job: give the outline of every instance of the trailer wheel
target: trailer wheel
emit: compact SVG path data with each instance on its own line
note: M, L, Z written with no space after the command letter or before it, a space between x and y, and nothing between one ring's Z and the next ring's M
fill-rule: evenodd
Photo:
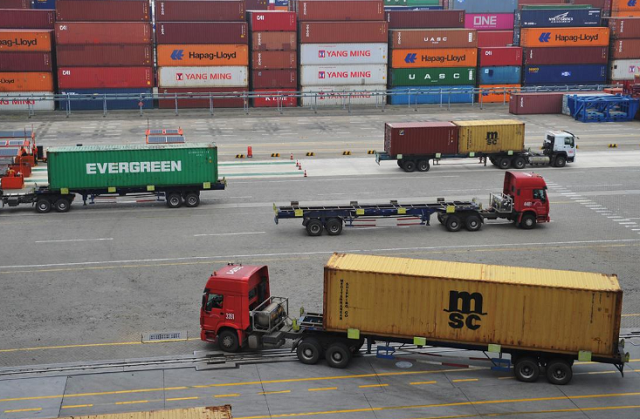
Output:
M172 208L177 208L181 206L182 204L182 199L179 193L171 193L167 195L166 200L167 207Z
M446 229L450 232L456 232L460 230L462 226L462 225L461 221L459 217L455 215L448 215L446 221L445 225Z
M48 199L44 198L39 198L36 203L36 211L39 213L46 213L50 212L51 208L51 203Z
M306 226L306 230L309 236L320 236L322 233L323 227L322 222L318 219L310 219L307 224Z
M416 165L415 161L411 160L405 160L403 164L403 168L405 172L414 172L416 169Z
M337 342L330 345L325 352L325 357L329 366L335 368L346 368L352 358L352 354L348 347L343 343Z
M526 357L518 357L514 366L514 374L517 380L524 382L535 382L539 378L540 370L537 360L531 357L524 356Z
M328 235L332 236L336 236L341 234L343 227L343 223L341 219L336 217L335 218L331 218L326 222L326 226L325 227L328 234Z
M403 160L396 160L396 164L397 162L398 167L402 168L403 166Z
M511 159L508 157L504 157L498 160L498 166L499 168L504 170L508 169L511 165Z
M566 159L564 156L560 155L558 156L557 156L554 162L554 166L559 168L567 166L566 165Z
M513 159L512 164L513 168L518 169L524 169L526 166L526 160L524 159L525 158L520 156Z
M236 332L232 330L224 330L219 334L217 339L218 345L223 351L228 352L237 352L239 348L239 343L238 336Z
M560 359L555 359L548 363L546 371L547 378L550 383L556 385L566 385L571 381L572 377L572 371L571 367L567 361Z
M482 222L480 217L477 215L470 215L466 218L465 223L465 227L468 231L472 231L471 232L480 230L482 226Z
M536 219L534 215L532 214L526 214L524 215L523 215L520 223L520 227L524 229L531 229L535 228L536 224Z
M437 219L441 225L442 223L443 225L444 219L442 213L438 212L437 215Z
M418 171L423 172L428 172L430 168L430 164L428 160L420 160L419 162L418 160L417 167Z
M314 338L306 338L299 343L297 347L297 356L300 362L305 364L312 365L316 364L319 360L322 352L322 348L319 342Z
M70 208L70 203L68 199L64 198L60 198L55 201L54 206L56 212L68 212Z
M200 199L197 193L196 193L191 192L186 195L185 200L185 206L188 207L195 207L199 206L200 202Z

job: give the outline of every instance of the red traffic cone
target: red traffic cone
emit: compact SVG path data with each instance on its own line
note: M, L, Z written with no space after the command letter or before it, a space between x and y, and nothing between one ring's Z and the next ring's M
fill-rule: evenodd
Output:
M291 153L290 155L290 159L292 162L293 158L293 153Z
M248 146L247 151L247 158L251 158L253 157L252 152L252 146Z
M307 176L307 172L305 169L304 174L305 179Z

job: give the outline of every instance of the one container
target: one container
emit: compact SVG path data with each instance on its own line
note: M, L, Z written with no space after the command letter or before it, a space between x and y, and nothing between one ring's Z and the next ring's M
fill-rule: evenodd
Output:
M547 84L551 85L558 84L564 85L605 83L607 75L607 66L590 64L586 65L568 64L563 65L543 66L525 66L523 69L523 84Z
M467 13L465 16L465 28L474 29L479 31L486 30L513 30L514 26L514 13L487 13L473 14Z
M135 45L56 45L56 51L57 65L63 67L126 67L149 66L153 65L153 50L152 45L137 44Z
M255 70L251 72L251 85L253 89L295 88L297 87L298 83L297 70L277 69L279 70Z
M511 94L519 92L521 89L521 84L490 84L488 85L479 85L481 92L478 96L478 102L487 103L509 103Z
M13 10L3 10L0 14L0 28L7 29L53 29L55 21L55 11L51 10L40 10L17 9Z
M148 0L97 0L88 2L84 0L56 0L56 20L59 22L84 21L94 21L98 22L111 21L138 21L149 22L151 17L150 4Z
M55 107L55 103L51 92L13 92L9 93L0 93L0 111L23 111L27 110L40 111L53 111Z
M346 85L350 86L359 85L381 85L387 83L387 65L351 65L319 66L303 65L300 69L300 84L304 86L335 86Z
M386 85L382 84L381 85L355 86L303 86L301 90L303 94L302 103L303 107L347 106L356 105L365 105L384 106L386 99Z
M17 30L0 30L0 52L50 52L52 45L51 39L52 37L52 31L48 30Z
M156 24L156 40L158 44L248 44L247 23L241 22L216 22L212 23L194 22L164 22Z
M489 11L497 13L513 13L518 7L518 0L455 0L450 3L450 8L458 10L463 10L467 13L483 13ZM551 3L551 0L546 0L547 3Z
M294 107L298 106L298 98L296 94L297 89L260 89L252 92L253 95L260 95L260 97L254 97L252 100L254 107Z
M390 69L390 87L405 86L418 86L441 85L445 86L462 85L476 85L476 67L455 67L451 68L429 68L407 69Z
M465 86L456 85L454 86L439 86L419 87L405 86L393 87L391 90L392 95L389 96L389 104L394 105L437 104L460 103L474 103L474 85Z
M47 162L49 189L60 190L64 188L79 190L83 189L132 188L151 186L157 187L191 185L201 185L205 183L214 183L218 181L218 170L217 147L212 143L187 143L183 144L159 145L122 145L57 147L49 148L47 152L48 162Z
M0 75L0 92L29 92L36 91L53 92L53 80L52 73L48 72L2 72Z
M392 68L426 68L449 67L465 67L476 66L477 62L477 49L473 48L466 48L462 49L396 49L392 50Z
M33 72L48 72L52 71L51 52L0 52L0 72L22 72L26 71Z
M251 69L293 69L297 68L297 53L294 51L252 51Z
M611 80L634 80L634 77L640 75L640 59L630 59L626 60L615 60L610 62L609 67L609 75Z
M225 0L221 1L199 0L161 0L155 2L155 20L158 22L175 21L185 21L189 22L202 21L208 22L219 21L245 21L245 2L241 0Z
M446 10L439 11L425 10L411 10L409 11L390 11L386 12L386 20L389 25L389 29L400 29L417 28L421 29L430 28L464 28L464 11Z
M105 101L107 110L131 110L140 109L141 102L143 109L153 109L153 101L151 97L153 89L103 89L95 88L93 89L85 89L63 90L59 92L62 95L67 95L68 100L59 101L59 108L66 111L69 107L71 111L99 110L102 111L105 107ZM127 96L123 99L114 99L112 95Z
M218 87L216 88L159 88L158 92L164 96L158 100L158 107L161 109L176 109L176 103L179 109L190 108L242 108L248 99L243 98L248 92L247 88L227 87ZM177 95L181 95L179 99Z
M386 64L388 60L388 43L364 44L347 43L349 44L302 44L300 47L300 61L306 65L359 64Z
M300 43L345 43L349 42L354 43L379 43L388 42L388 38L387 23L383 22L304 22L300 24L299 32Z
M521 80L521 66L496 66L494 67L481 67L478 71L478 83L482 85L495 84L520 84Z
M611 52L610 57L612 60L629 59L640 58L640 39L620 39L612 42L611 47Z
M297 50L297 36L296 32L252 32L252 49L255 51L278 50L293 51Z
M158 83L160 87L169 88L189 88L200 87L204 88L217 87L248 87L248 72L246 66L219 66L217 67L161 67L158 71Z
M609 47L584 47L564 48L558 47L556 48L524 48L523 55L524 65L558 65L570 62L576 64L608 64Z
M561 114L562 110L562 99L564 92L544 92L540 93L515 93L511 95L509 102L509 113L519 115L542 114Z
M299 0L297 3L297 13L299 21L377 21L384 20L384 5L381 1L375 0L362 0L358 1L346 0L317 0L311 1Z
M168 66L247 66L249 61L248 47L246 44L230 45L210 45L202 44L180 45L164 44L157 46L157 61L159 67Z
M568 8L564 9L527 9L516 12L516 20L521 28L542 27L550 28L557 27L594 27L601 26L601 22L602 14L600 9L573 9Z
M402 156L419 155L452 154L457 154L458 142L458 127L450 122L416 122L412 123L385 123L384 151L391 156L404 155Z
M400 49L401 48L415 48L419 49L432 48L446 48L450 49L457 48L472 48L477 46L477 42L476 31L471 29L395 29L390 31L392 43L392 48Z
M507 120L473 120L469 121L451 121L460 128L459 133L459 153L466 154L474 152L493 153L511 151L520 151L524 150L525 125L523 121Z
M611 31L611 38L616 39L640 38L640 19L634 18L621 17L619 18L613 17L608 19L608 24Z
M138 22L68 22L66 23L56 23L55 28L56 45L89 45L93 44L114 45L151 44L152 36L151 24Z
M477 33L477 47L503 47L508 46L513 44L514 35L514 31L481 31Z
M113 88L148 88L153 87L153 67L58 67L58 85L60 89L68 89Z
M412 340L416 337L424 337L429 340L484 346L494 344L509 348L533 351L547 351L577 356L580 351L590 351L594 357L613 358L618 353L619 335L623 293L615 275L570 271L397 258L370 255L334 254L326 264L324 275L323 326L327 331L345 332L349 329L358 329L362 335L390 336ZM385 313L377 317L371 313Z
M252 32L259 31L297 31L297 21L295 12L265 11L249 11L249 23Z
M493 48L479 48L478 53L478 64L480 67L495 66L522 66L522 48L518 47L495 47Z
M602 46L607 46L609 43L609 29L600 27L585 27L583 28L526 28L521 30L521 37L520 42L521 46L530 47L539 47L543 48L552 47Z

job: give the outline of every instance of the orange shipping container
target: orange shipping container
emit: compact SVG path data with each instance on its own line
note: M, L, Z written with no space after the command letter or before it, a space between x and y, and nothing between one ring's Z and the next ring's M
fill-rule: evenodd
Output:
M157 54L158 66L162 67L167 66L248 66L248 46L237 44L224 44L216 45L212 44L174 45L165 45L159 44L157 47Z
M52 73L36 72L4 72L0 74L0 92L22 92L26 91L37 92L53 92L53 82Z
M611 5L611 9L613 12L622 11L631 11L640 12L640 2L636 1L628 0L612 0Z
M461 48L459 49L398 49L392 50L392 68L441 68L450 67L475 67L477 64L477 48Z
M640 11L613 11L615 12L611 12L611 16L614 17L640 17Z
M609 41L610 29L603 27L569 27L565 28L526 28L521 30L521 38L520 45L524 47L575 47L588 46L592 47L599 46L609 46Z
M5 52L19 52L23 51L34 52L50 52L52 44L51 45L52 31L50 30L0 30L0 51Z
M521 89L521 85L517 84L505 84L501 85L479 85L479 89L485 89L485 91L479 96L483 96L478 98L478 102L487 103L503 103L508 104L510 100L510 93L518 93Z

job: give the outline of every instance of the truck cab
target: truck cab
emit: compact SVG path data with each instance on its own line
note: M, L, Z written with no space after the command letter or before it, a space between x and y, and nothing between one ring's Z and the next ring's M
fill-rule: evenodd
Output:
M547 186L543 177L535 173L517 172L507 171L505 175L503 191L500 195L492 194L490 199L491 203L491 209L502 216L511 220L524 229L533 229L537 223L542 223L550 221L549 213L550 209L549 201L547 195Z
M563 167L568 162L574 162L576 155L576 136L567 131L548 131L543 144L543 153L551 158L551 165L555 167Z

